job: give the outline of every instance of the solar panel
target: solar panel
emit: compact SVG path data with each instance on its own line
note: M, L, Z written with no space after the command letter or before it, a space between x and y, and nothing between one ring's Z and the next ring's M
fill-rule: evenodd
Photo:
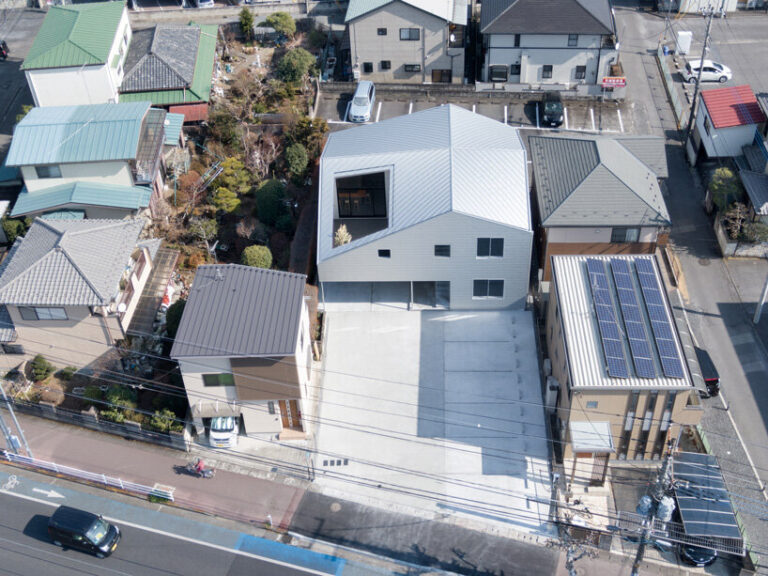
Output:
M649 258L636 258L635 263L636 269L647 311L650 319L655 341L664 375L670 378L684 378L684 373L682 362L677 348L669 314L662 295L659 281L656 270Z
M588 276L595 310L597 316L602 345L606 359L607 370L610 377L623 378L629 378L629 372L613 303L603 261L598 259L588 258L587 263Z
M638 376L642 378L656 378L656 369L652 356L651 347L646 333L644 320L638 304L630 269L628 262L624 259L612 258L610 262L615 283L617 287L617 291L635 368Z

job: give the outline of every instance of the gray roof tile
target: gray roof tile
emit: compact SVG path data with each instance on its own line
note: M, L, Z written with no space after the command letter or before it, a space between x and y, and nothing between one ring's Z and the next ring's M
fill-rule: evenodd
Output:
M482 5L480 29L483 34L614 34L614 23L609 0L486 0Z
M183 26L167 24L159 24L155 28L135 31L126 59L125 68L126 72L121 87L121 92L137 92L188 88L193 80L198 45L200 38L200 28L195 26Z

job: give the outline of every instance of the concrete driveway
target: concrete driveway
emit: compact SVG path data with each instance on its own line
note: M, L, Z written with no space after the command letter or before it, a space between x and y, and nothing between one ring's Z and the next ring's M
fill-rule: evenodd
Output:
M421 312L329 311L317 437L316 486L325 494L430 519L448 518L482 528L491 522L496 529L546 534L550 492L547 443L532 316L522 311L479 312L425 311Z

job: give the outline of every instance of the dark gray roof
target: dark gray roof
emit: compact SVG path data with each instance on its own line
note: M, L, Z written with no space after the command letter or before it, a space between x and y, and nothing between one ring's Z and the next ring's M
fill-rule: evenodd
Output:
M200 28L196 26L186 26L161 24L153 28L134 32L125 65L125 74L121 88L121 92L134 92L160 90L181 89L189 87L193 79L200 34Z
M626 147L623 139L548 137L533 136L529 140L539 214L542 226L624 226L669 225L670 218L658 184L658 177L653 170ZM659 138L656 144L663 149L663 140Z
M197 271L171 353L171 358L200 357L255 357L259 356L276 357L295 354L300 325L306 276L233 264L200 266Z
M745 170L740 170L739 175L755 212L760 215L768 215L768 175L761 173Z
M482 5L480 30L484 34L614 34L614 23L609 0L485 0Z

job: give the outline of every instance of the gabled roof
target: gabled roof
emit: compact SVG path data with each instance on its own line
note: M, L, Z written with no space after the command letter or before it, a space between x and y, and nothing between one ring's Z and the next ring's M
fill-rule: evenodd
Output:
M467 0L349 0L348 6L345 18L345 22L349 22L354 19L394 2L401 2L433 15L445 21L461 25L467 25Z
M150 108L150 103L145 101L133 103L110 103L90 105L33 108L16 127L7 157L7 165L12 166L136 159L143 119Z
M482 34L614 34L615 28L609 0L485 0L482 5L480 29Z
M136 77L136 82L129 85L124 82L120 89L120 102L129 102L148 101L157 106L167 106L186 103L208 102L210 98L218 32L218 26L190 23L188 28L198 31L198 41L194 47L186 47L188 53L185 57L186 66L192 61L194 65L191 81L187 86L164 88L170 85L171 68L181 78L188 78L185 66L183 74L177 67L181 63L177 57L176 64L167 59L163 62L169 66L163 66L158 59L147 59L144 71ZM175 31L186 28L169 26L167 34L163 34L163 38L170 38L171 30ZM178 40L163 40L177 44ZM165 77L166 71L170 76Z
M196 27L165 24L160 24L153 28L134 32L131 44L125 62L125 75L119 90L126 92L148 91L189 88L193 79L198 46L200 37L200 29Z
M293 355L296 351L302 311L306 276L292 273L233 264L200 266L197 270L171 352L171 358L201 357L277 357Z
M650 151L654 144L663 151L663 139L650 137L635 139L545 137L531 136L529 141L539 213L542 226L621 226L670 225L670 218L658 182L658 175L647 165L654 164L666 175L666 158ZM643 161L631 151L648 154L648 164Z
M88 306L109 304L117 292L119 282L144 226L144 220L48 220L36 219L24 237L17 240L0 273L0 303L12 305L65 306L71 305Z
M766 117L761 108L750 86L742 85L702 91L701 96L715 129L756 124L766 121Z
M526 153L517 129L454 105L446 105L330 134L321 158L320 178L319 239L318 262L446 213L455 212L526 231L531 231L527 176ZM389 227L334 249L332 242L335 198L335 178L351 171L390 171L389 186Z
M62 6L50 6L48 12L29 52L21 67L24 70L46 68L73 67L77 66L106 64L116 34L125 8L125 1L116 1Z
M81 181L77 181L51 187L33 192L29 192L26 188L22 190L17 199L11 215L14 217L46 211L72 204L88 206L99 206L137 210L141 208L146 208L149 204L151 193L149 188L137 186L124 186Z

